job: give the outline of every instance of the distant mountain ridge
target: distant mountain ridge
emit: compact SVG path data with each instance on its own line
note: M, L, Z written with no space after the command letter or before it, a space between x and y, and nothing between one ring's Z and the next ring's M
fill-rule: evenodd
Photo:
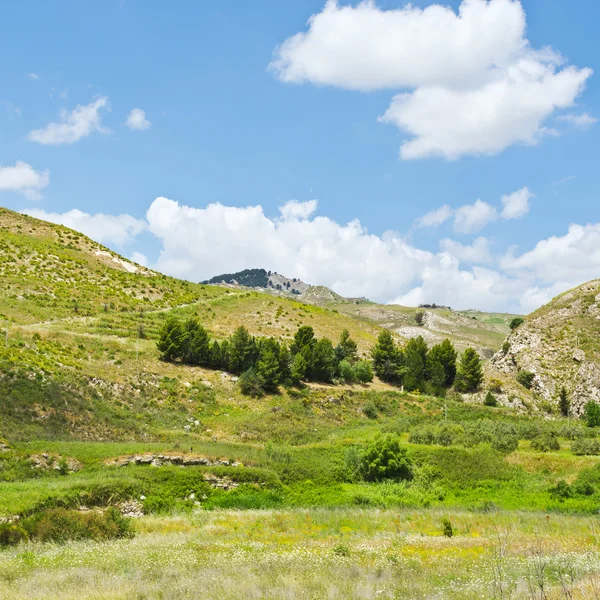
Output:
M290 278L273 271L268 271L262 268L255 268L251 269L247 269L237 272L218 275L201 283L216 285L222 284L242 286L244 287L257 288L267 291L286 292L293 295L302 296L311 286L297 278Z

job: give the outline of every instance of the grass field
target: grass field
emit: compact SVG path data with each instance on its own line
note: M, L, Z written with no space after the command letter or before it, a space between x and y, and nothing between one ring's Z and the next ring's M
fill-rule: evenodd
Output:
M15 600L101 599L105 600L205 598L215 599L264 598L365 599L369 598L468 599L493 598L538 599L600 598L600 532L597 519L513 512L479 513L444 510L369 510L355 508L342 510L232 511L199 512L184 516L146 517L136 521L136 538L103 543L73 542L63 545L36 545L0 552L0 598ZM446 518L452 525L453 537L443 536L442 525Z

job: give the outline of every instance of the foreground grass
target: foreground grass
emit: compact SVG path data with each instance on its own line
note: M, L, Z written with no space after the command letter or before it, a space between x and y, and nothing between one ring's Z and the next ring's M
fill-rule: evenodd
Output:
M100 543L80 542L63 545L29 544L0 552L0 599L66 599L195 598L226 599L249 598L461 598L600 598L600 528L597 518L509 512L489 513L431 510L336 510L316 509L284 511L202 511L186 516L146 517L136 522L136 539ZM455 532L452 538L442 536L442 519L449 519Z

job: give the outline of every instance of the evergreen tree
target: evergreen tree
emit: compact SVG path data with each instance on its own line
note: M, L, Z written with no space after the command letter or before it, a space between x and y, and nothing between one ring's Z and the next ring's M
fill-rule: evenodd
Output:
M426 368L426 364L428 349L427 345L422 336L418 336L409 340L404 350L404 363L405 367L404 384L409 390L419 389L423 389L426 379L427 373Z
M185 337L184 330L179 320L171 316L164 323L159 332L159 338L156 345L161 353L162 360L171 361L182 358L184 347L184 339Z
M563 416L568 417L570 413L570 401L569 401L566 388L563 385L559 393L559 410Z
M226 370L229 368L229 348L230 344L228 339L226 339L221 342L220 347L220 357L219 362L220 360L221 369Z
M291 376L291 356L287 346L284 342L280 345L279 358L279 365L280 379L282 383L288 383Z
M308 347L312 348L316 342L313 328L310 326L301 326L296 333L290 349L293 356L294 355L302 351L304 348Z
M465 393L475 392L483 380L483 373L479 357L473 348L467 348L462 355L460 362L458 366L455 384L457 391Z
M327 338L320 338L314 345L312 353L313 362L307 373L309 379L324 382L331 382L336 373L336 368L337 364L335 351L332 342Z
M433 347L430 351L434 358L442 364L444 369L445 375L444 386L448 388L452 386L456 377L457 364L457 353L452 343L446 338L442 343Z
M338 345L335 349L336 357L338 362L346 360L352 365L357 359L357 345L355 341L351 339L349 331L344 329L340 337Z
M182 360L186 363L191 365L210 366L211 362L210 336L204 327L194 318L189 318L184 325L184 340Z
M395 382L399 380L399 375L398 370L400 366L400 353L396 347L391 333L387 330L384 330L379 334L377 343L371 352L373 361L373 366L376 374L382 381L391 382Z
M276 392L281 379L280 362L280 350L279 343L273 338L261 340L259 358L256 365L256 373L261 378L263 387L267 391Z
M214 340L211 345L210 350L210 367L213 369L220 369L224 368L224 366L221 357L221 348L218 341Z
M255 340L244 326L239 326L230 338L228 352L228 365L230 372L240 374L254 366L257 358L257 348Z
M301 353L297 353L294 357L292 361L291 368L291 378L294 383L298 384L305 379L307 370L307 363L304 357Z

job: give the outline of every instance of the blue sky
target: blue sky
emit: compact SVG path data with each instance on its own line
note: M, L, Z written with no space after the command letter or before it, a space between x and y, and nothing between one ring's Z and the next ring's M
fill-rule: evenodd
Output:
M330 286L342 293L405 303L433 302L498 310L529 311L566 288L598 276L600 228L597 224L598 88L596 25L600 10L597 2L558 3L539 0L468 0L435 6L433 2L376 2L274 1L164 4L123 0L112 2L13 3L5 7L0 49L8 59L0 73L0 204L75 227L121 253L173 275L199 280L220 272L260 265ZM419 218L444 206L446 219L437 226L419 226ZM507 213L501 199L519 191Z

